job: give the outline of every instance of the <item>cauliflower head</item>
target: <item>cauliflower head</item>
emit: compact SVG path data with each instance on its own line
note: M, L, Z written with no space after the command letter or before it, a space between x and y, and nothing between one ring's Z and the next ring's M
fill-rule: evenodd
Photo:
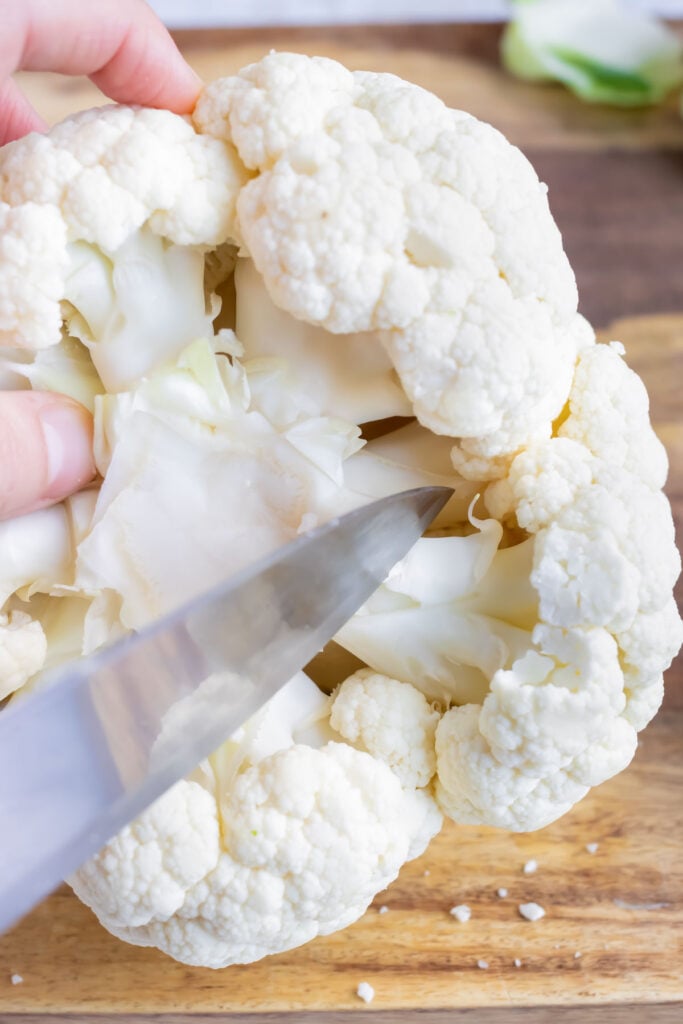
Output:
M539 828L564 813L592 787L626 766L662 698L662 675L681 643L681 623L671 593L680 568L664 486L667 458L650 425L647 393L617 343L601 344L578 312L575 283L542 186L528 161L495 130L395 76L351 71L330 60L277 53L206 87L191 118L118 105L87 112L0 149L0 379L4 386L65 392L93 411L98 484L60 504L0 525L0 698L18 699L43 684L47 670L136 630L322 521L385 495L425 484L447 484L454 494L426 535L315 661L214 753L111 841L69 881L107 928L128 942L156 946L185 963L221 967L280 952L350 924L438 830L443 817L522 831ZM179 707L158 738L162 746L183 723Z

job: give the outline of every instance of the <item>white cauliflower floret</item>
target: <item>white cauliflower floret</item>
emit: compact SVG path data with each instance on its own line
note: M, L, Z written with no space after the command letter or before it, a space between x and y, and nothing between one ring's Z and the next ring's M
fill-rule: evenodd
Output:
M624 710L623 679L617 656L618 648L613 638L603 630L567 631L538 625L531 637L537 648L515 662L509 670L499 670L492 678L489 692L482 706L479 728L498 760L527 774L540 775L553 768L563 767L595 741L600 739L612 719Z
M58 341L61 321L59 302L62 296L64 276L68 262L66 250L67 234L63 219L55 207L28 202L12 207L1 201L4 194L0 170L0 345L41 349Z
M397 776L382 762L344 744L330 744L318 750L300 744L272 755L238 775L217 806L215 799L192 782L181 782L72 880L77 892L96 912L111 931L138 945L155 945L183 962L218 968L231 963L244 963L293 947L345 926L360 917L374 896L393 879L416 841L422 849L441 822L429 796L418 802L402 788ZM183 844L174 861L163 862L160 853L169 827ZM155 875L161 860L168 877ZM219 812L221 842L216 861ZM138 870L130 869L137 858Z
M485 499L488 510L498 521L514 517L521 527L531 533L536 533L555 519L562 511L573 503L581 490L592 483L595 460L584 446L572 440L556 438L551 442L541 441L530 445L508 464L503 477L490 485L486 490Z
M676 655L683 641L683 626L674 596L670 596L667 602L656 612L637 616L630 628L617 636L624 668L625 691L627 696L626 719L638 730L644 728L654 716L661 703L663 695L663 673Z
M81 868L71 881L76 893L88 906L95 907L101 920L117 925L123 920L131 927L139 927L153 921L166 921L182 907L188 890L203 879L216 865L220 854L220 832L214 797L195 782L183 781L174 786L132 823L127 826L96 855Z
M346 926L362 914L373 897L394 878L403 862L421 854L441 824L441 815L431 794L415 786L427 784L434 768L434 729L438 715L421 708L423 753L414 760L418 771L406 771L411 753L403 749L403 766L393 756L415 731L415 725L398 715L379 752L363 752L336 741L330 723L330 701L304 673L299 673L185 781L176 785L115 838L70 880L75 890L112 933L139 945L155 945L183 962L218 967L254 960ZM172 709L162 741L183 728L182 701ZM342 684L337 700L354 699L353 682ZM419 770L431 755L431 771Z
M536 532L556 517L562 509L572 504L583 487L595 481L595 467L615 472L622 471L621 479L637 479L652 489L659 490L665 482L667 470L666 452L650 425L648 396L640 378L627 366L616 343L583 346L577 361L567 403L551 445L543 443L547 438L539 438L505 467L504 478L487 488L486 505L496 518L508 517L514 512L520 525L531 532Z
M651 490L636 478L620 470L614 470L604 464L593 466L595 482L578 492L574 500L544 529L538 532L532 581L539 591L542 614L546 620L558 625L603 625L615 633L628 629L638 612L653 613L666 602L680 570L669 503L661 492Z
M279 53L242 69L239 75L219 81L204 89L198 101L194 116L195 123L208 135L220 138L230 137L239 148L240 157L247 167L253 170L272 164L290 143L318 128L329 110L345 100L353 82L353 74L340 64L330 59L319 57L308 58L298 54Z
M232 234L236 196L247 177L228 139L200 137L186 120L164 110L111 106L77 113L52 129L47 136L32 134L3 148L0 154L0 196L14 207L28 201L61 209L70 240L81 239L112 251L152 217L152 230L178 244L216 245Z
M568 773L575 782L590 787L600 784L626 768L634 756L637 746L637 733L625 714L613 719L599 740L587 746L584 751L575 758L570 767Z
M658 490L664 486L668 465L665 449L649 423L649 399L642 379L625 363L617 344L599 344L586 349L578 360L568 400L568 416L559 428L558 435L579 441L595 456L615 467L620 467L633 474L650 487Z
M472 441L477 454L492 455L514 451L560 412L568 394L577 347L591 342L576 315L576 288L546 196L529 162L495 130L460 112L450 111L436 97L393 76L348 71L331 61L274 53L236 77L215 82L202 94L193 118L199 129L221 137L230 134L244 163L260 172L242 189L238 201L239 229L275 303L298 318L342 334L376 330L382 339L421 422L433 430Z
M16 609L4 614L0 612L0 701L19 689L36 673L44 666L47 650L47 641L41 624L31 619L29 615Z
M0 240L0 344L36 349L60 342L60 300L76 298L67 294L67 283L74 259L79 264L81 254L72 243L89 243L93 263L101 262L105 275L113 272L112 291L130 295L130 270L126 280L117 280L115 255L124 243L134 247L136 234L146 224L150 232L180 246L199 246L200 268L206 248L236 237L234 220L237 195L248 176L229 141L199 136L186 120L166 111L112 106L70 117L46 136L34 133L1 149L0 156ZM125 319L140 313L147 303L149 322L162 311L158 301L146 289L150 265L140 256L136 280L137 305L119 310L117 328L125 330ZM179 296L173 307L176 316L189 317L183 303L183 275L172 265ZM173 337L167 343L173 354L198 335L192 332L180 339ZM93 309L103 290L99 289L88 299ZM136 341L145 332L138 321ZM92 286L96 273L91 272L87 282ZM160 357L153 345L152 357ZM154 364L153 358L142 369Z
M367 670L360 670L346 680L333 697L330 724L347 742L379 758L390 766L405 786L423 787L428 784L435 770L434 734L440 715L413 686Z
M524 831L542 827L570 809L571 805L584 796L588 787L567 780L563 772L558 771L545 778L528 775L518 771L512 771L493 756L488 742L479 730L480 707L474 703L450 709L441 719L436 734L437 774L436 796L440 806L453 819L464 824L488 824L516 831Z
M632 759L636 746L636 731L622 718L615 718L600 740L591 744L565 767L534 775L499 761L479 728L480 708L474 704L450 709L440 721L436 734L437 774L436 796L441 809L456 821L465 824L486 824L519 832L529 831L544 827L564 814L594 786L624 769Z
M541 617L547 622L566 627L601 625L618 635L627 635L641 615L644 619L640 634L670 600L671 590L680 570L669 503L660 491L652 490L639 476L596 456L576 440L556 438L522 452L512 463L508 478L489 487L486 504L497 514L507 514L513 509L520 525L535 534L534 564L531 579L539 594ZM649 674L657 675L670 661L677 648L678 629L672 635L672 640L662 648L663 631L656 629L655 649L663 650L658 669Z

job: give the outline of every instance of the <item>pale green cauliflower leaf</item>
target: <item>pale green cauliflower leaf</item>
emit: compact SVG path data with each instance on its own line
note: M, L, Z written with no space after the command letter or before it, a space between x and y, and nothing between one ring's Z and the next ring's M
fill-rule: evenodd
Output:
M525 80L559 80L583 100L628 107L646 106L660 101L683 80L683 48L675 32L643 10L616 0L513 0L513 19L504 32L501 49L504 63L509 70Z
M243 357L252 373L282 372L283 378L279 393L281 404L286 403L300 414L336 416L349 422L360 424L395 416L411 416L412 410L389 358L375 334L368 332L337 336L320 327L300 321L274 305L252 260L239 259L235 274L236 306L236 332L243 346Z

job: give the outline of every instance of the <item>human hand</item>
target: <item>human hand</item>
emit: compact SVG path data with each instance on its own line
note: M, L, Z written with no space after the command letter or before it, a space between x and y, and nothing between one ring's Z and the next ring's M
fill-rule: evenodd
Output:
M71 75L87 75L107 96L116 101L166 108L182 114L191 111L202 83L185 62L165 28L143 0L21 0L0 0L0 145L47 127L11 77L16 70L49 70ZM64 396L30 391L0 392L0 520L57 502L90 481L96 473L92 452L92 419L86 409Z

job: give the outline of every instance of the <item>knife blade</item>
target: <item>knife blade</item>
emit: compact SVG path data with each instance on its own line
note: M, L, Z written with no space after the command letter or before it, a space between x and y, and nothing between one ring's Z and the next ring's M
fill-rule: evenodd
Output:
M43 688L0 712L0 932L7 929L131 820L212 752L314 656L383 581L394 564L407 552L451 496L449 488L426 487L385 498L337 518L280 548L262 561L144 630L50 675Z

